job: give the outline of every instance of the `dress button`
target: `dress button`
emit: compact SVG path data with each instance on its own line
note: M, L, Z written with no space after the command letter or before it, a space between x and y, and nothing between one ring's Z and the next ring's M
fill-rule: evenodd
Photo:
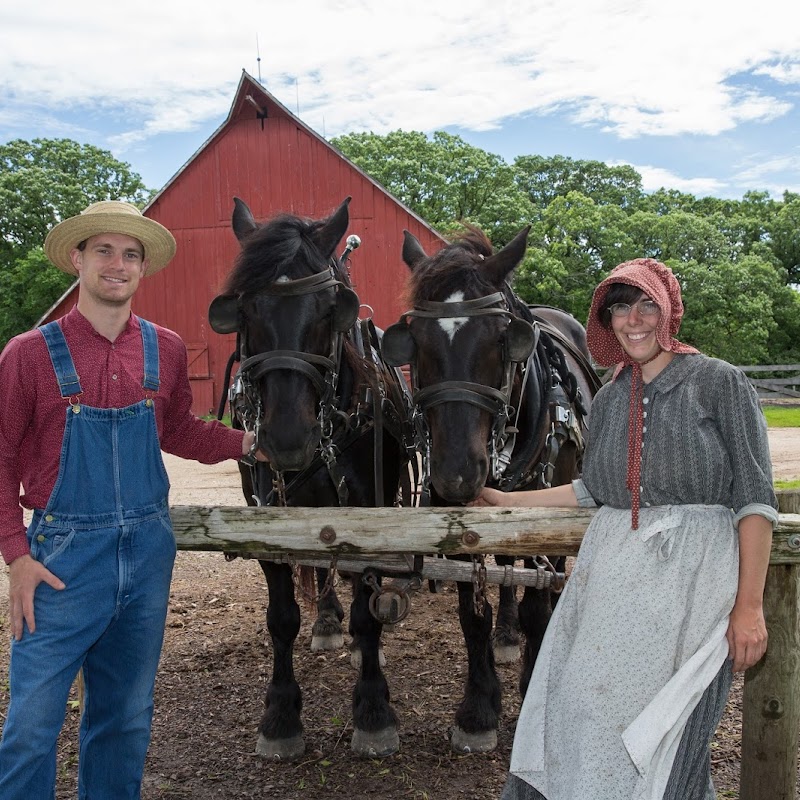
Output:
M649 502L645 502L645 506L648 507L651 505Z
M117 380L117 376L116 374L112 374L112 380Z
M647 429L646 425L645 427L644 425L642 430L644 434L645 432L646 434Z
M45 541L46 539L46 537L44 535L40 534L37 537L37 541L41 542L40 543Z
M643 417L645 418L647 417L647 413L645 410L643 413Z
M53 515L49 514L47 514L44 518L46 522L52 522L54 518Z
M643 402L645 405L649 403L649 398L645 397L642 402Z

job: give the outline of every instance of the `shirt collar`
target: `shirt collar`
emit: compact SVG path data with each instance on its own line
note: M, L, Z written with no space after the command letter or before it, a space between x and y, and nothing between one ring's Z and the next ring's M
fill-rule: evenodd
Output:
M62 319L62 326L66 325L65 330L68 330L78 336L92 336L105 342L110 344L108 339L96 331L89 320L79 311L76 304ZM115 344L119 343L127 337L135 334L138 335L140 331L140 324L137 316L131 313L125 327L115 341Z
M697 362L693 360L699 353L693 354L676 354L667 366L649 383L644 385L644 393L649 396L669 392L683 381L696 367ZM631 367L625 367L617 377L623 381L625 386L629 388L631 377Z

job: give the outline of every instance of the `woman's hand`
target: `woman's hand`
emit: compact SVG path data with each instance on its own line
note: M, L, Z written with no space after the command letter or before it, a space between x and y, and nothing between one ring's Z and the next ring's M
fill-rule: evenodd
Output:
M741 672L755 665L765 654L767 647L768 636L763 611L763 606L751 607L740 606L737 602L732 610L726 635L729 643L729 655L733 662L733 672Z
M465 505L471 507L491 507L515 505L511 501L514 499L512 494L503 492L489 487L483 487L478 497Z

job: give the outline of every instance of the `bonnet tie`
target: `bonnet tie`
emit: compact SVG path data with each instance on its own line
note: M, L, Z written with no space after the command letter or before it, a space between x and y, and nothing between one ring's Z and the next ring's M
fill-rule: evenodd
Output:
M640 363L626 357L625 363L632 366L629 413L628 461L627 465L626 486L631 494L632 530L638 529L640 504L640 491L643 424L643 382L642 367L657 358L663 351L659 349L657 353L645 362Z

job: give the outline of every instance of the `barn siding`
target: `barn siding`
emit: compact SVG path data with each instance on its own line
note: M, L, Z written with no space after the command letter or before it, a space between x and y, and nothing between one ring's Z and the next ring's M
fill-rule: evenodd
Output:
M143 213L171 229L179 246L171 266L142 282L134 302L134 313L176 331L196 354L206 344L207 365L192 378L195 414L206 415L217 403L223 389L225 366L235 344L235 336L220 336L210 330L206 316L209 304L220 291L239 247L230 226L234 195L248 203L256 219L264 219L284 210L317 219L327 215L351 195L349 232L361 236L362 245L351 257L351 278L362 302L373 307L375 321L382 329L396 321L405 309L402 298L407 272L401 258L403 228L411 230L429 252L441 247L442 239L419 218L376 184L269 94L248 73L243 73L227 120L167 184ZM78 295L74 287L39 323L61 316L73 306ZM269 114L262 122L244 97L250 94Z

